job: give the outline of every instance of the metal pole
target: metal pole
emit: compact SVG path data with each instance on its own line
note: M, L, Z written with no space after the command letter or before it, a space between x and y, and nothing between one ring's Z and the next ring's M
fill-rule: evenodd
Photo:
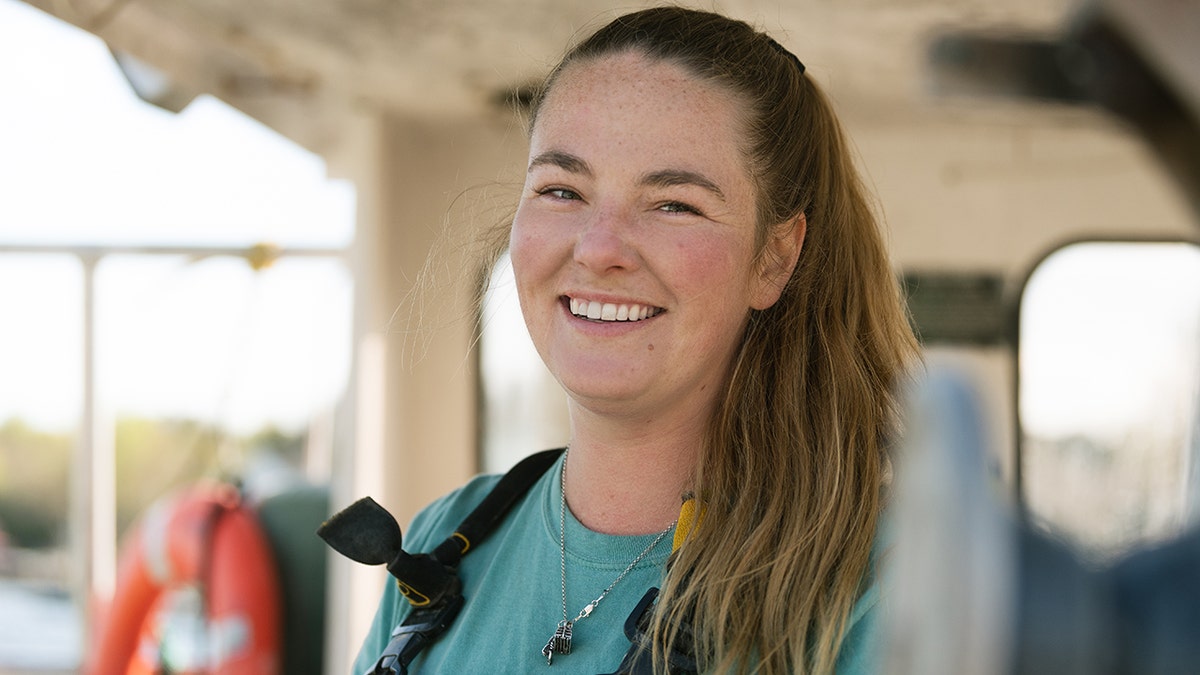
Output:
M255 268L281 257L344 257L344 250L327 248L293 249L262 245L245 248L221 247L142 246L93 247L64 245L0 244L0 253L65 254L78 256L83 266L83 352L81 416L69 474L68 546L69 550L68 577L80 620L81 654L93 643L98 610L111 599L116 583L116 510L115 431L111 413L105 408L97 357L95 271L104 256L119 254L214 256L244 257Z
M115 467L111 426L105 423L99 404L95 318L95 271L100 255L80 255L83 266L83 379L81 419L71 467L70 484L70 555L71 578L77 609L81 617L81 653L85 653L93 638L92 623L98 599L110 597L115 583Z

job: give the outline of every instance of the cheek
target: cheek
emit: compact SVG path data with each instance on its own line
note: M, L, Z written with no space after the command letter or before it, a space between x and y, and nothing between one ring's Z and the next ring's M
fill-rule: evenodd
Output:
M746 297L750 252L740 241L717 237L712 237L680 244L671 258L672 275L676 281L676 286L684 297L709 300L730 311L738 311L741 304L749 304Z
M509 242L509 253L519 301L527 320L535 319L546 310L547 300L556 302L554 281L562 266L563 254L563 242L554 235L554 228L548 228L538 221L524 217L519 210L514 220Z
M539 303L535 301L540 287L538 280L544 276L544 271L539 268L540 256L538 250L538 242L527 227L521 227L519 220L514 220L509 242L509 257L516 289L517 299L525 325L539 353L541 353L541 343L539 339L543 332L541 327L544 323Z
M519 210L517 215L514 219L509 242L509 254L515 278L519 289L526 286L528 281L536 272L539 261L545 261L544 241L539 235L536 228L530 226Z

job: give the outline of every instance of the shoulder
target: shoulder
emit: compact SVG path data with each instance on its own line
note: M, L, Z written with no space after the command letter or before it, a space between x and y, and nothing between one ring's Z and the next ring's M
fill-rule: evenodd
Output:
M886 512L880 519L872 549L868 572L863 582L863 589L847 620L847 625L836 666L836 675L873 675L879 672L883 656L882 633L884 595L888 576L885 569L892 542L893 530Z
M427 552L439 545L448 537L491 495L489 505L482 511L494 512L505 511L520 502L529 491L536 491L539 483L544 485L557 466L561 465L564 455L562 447L535 453L518 462L505 474L486 474L477 477L458 489L437 500L417 514L404 537L404 549L410 553ZM499 524L495 518L481 513L472 519L471 526L479 536L484 534L480 529L490 530ZM492 494L499 487L499 493Z
M466 517L487 498L504 476L496 474L477 476L461 487L436 500L420 511L403 531L403 549L413 554L431 551L453 534ZM365 638L354 665L354 673L368 672L390 640L391 630L408 615L410 607L397 590L396 585L389 580L382 595L370 629ZM495 545L497 537L491 537L489 541L480 546L476 553L464 559L464 567L480 561L481 551L490 544ZM545 481L547 472L539 472L541 481ZM506 518L504 523L510 525L513 518ZM536 481L532 491L537 492Z
M403 533L403 548L410 553L430 551L450 535L471 510L486 496L500 479L500 475L482 475L433 502L418 513ZM361 646L353 667L353 672L361 673L370 671L379 655L388 644L391 632L407 613L410 607L398 592L394 583L390 579L386 584L371 626Z
M498 474L486 474L475 477L467 483L433 502L423 509L415 516L403 537L405 550L411 553L424 552L432 549L453 533L455 529L492 490L502 477Z
M872 675L880 671L878 667L881 657L881 620L879 602L880 595L877 583L873 584L860 598L852 611L837 661L836 670L837 675Z

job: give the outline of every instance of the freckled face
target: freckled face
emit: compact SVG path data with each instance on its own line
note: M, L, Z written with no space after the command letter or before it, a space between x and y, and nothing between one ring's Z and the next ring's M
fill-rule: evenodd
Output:
M576 404L602 414L632 414L648 420L671 416L706 418L727 375L750 309L772 305L779 289L767 282L755 261L755 194L743 159L736 100L723 90L695 78L676 65L629 53L571 65L558 79L539 112L532 136L528 174L512 230L511 255L522 311L538 352Z

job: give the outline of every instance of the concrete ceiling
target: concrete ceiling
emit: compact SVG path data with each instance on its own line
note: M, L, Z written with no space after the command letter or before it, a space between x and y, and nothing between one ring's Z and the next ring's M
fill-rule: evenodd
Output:
M167 74L185 99L199 92L215 95L319 151L321 118L364 109L402 116L437 117L486 113L508 94L541 78L571 42L616 13L655 3L578 0L338 0L317 3L290 0L27 0L30 4L104 38L115 51L127 53ZM710 5L767 30L796 52L850 114L910 117L926 97L925 46L932 35L949 30L999 29L1044 34L1057 32L1075 8L1070 0L728 0Z

